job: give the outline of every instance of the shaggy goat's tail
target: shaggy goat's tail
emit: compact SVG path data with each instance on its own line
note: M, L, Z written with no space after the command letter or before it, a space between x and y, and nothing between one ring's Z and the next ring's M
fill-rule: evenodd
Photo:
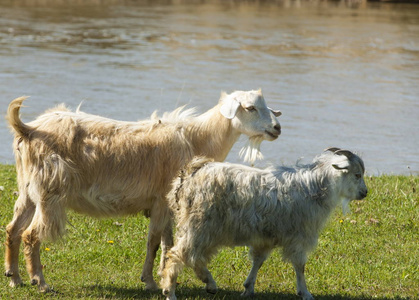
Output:
M27 96L23 96L13 100L9 105L6 118L7 118L9 125L15 133L17 135L26 138L28 137L31 131L33 131L33 128L23 123L20 118L19 113L20 109L22 106L23 101L28 98Z

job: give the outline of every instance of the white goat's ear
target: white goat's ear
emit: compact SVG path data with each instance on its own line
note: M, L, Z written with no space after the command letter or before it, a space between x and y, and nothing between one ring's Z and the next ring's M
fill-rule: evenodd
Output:
M268 107L269 110L273 113L275 117L278 117L282 115L282 112L279 110L274 110Z
M350 163L347 157L342 155L335 155L335 156L332 162L332 165L335 169L340 170L348 170L350 165Z
M227 95L224 99L224 103L222 105L220 109L220 113L225 117L228 119L233 119L235 116L240 105L240 102L235 99L235 98L228 96Z

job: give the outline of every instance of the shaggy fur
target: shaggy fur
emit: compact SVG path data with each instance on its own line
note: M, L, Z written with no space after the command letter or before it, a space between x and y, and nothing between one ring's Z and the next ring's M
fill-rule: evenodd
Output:
M296 272L298 293L304 300L313 299L306 286L304 275L304 268L307 258L306 254L316 246L319 233L333 209L343 200L362 199L367 195L367 189L363 179L364 165L360 157L348 151L333 148L317 157L312 164L292 167L278 167L261 170L236 164L222 163L210 163L208 159L199 158L191 162L174 181L172 189L167 198L177 222L176 242L174 247L168 252L166 266L163 272L162 286L164 295L171 300L175 299L176 278L184 264L193 268L196 274L206 285L207 292L215 293L216 284L206 266L212 256L223 246L250 246L250 254L253 260L253 266L244 284L245 290L243 295L248 296L253 295L257 272L274 247L281 247L284 260L292 263Z
M267 107L260 90L245 92L238 91L228 95L223 93L218 105L198 117L193 116L192 111L179 109L160 118L155 114L148 120L137 122L122 122L80 112L71 112L63 106L50 110L30 123L24 124L19 117L19 111L25 97L17 98L10 103L7 118L15 136L14 144L19 192L19 197L15 205L13 219L6 229L5 260L6 276L11 278L11 287L21 284L18 268L19 244L23 240L27 268L32 284L37 284L41 291L47 291L48 287L44 280L39 253L40 243L46 239L55 240L65 234L66 208L95 217L109 217L132 214L142 211L149 211L150 223L146 258L141 278L149 289L158 288L152 276L153 262L161 240L163 253L173 244L169 212L164 198L170 187L170 183L180 168L195 155L205 155L217 161L223 161L241 133L253 138L275 140L280 133L280 126L273 113Z

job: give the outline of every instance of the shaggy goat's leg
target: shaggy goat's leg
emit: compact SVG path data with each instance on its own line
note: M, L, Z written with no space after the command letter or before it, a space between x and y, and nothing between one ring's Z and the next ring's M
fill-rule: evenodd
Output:
M166 297L166 300L176 300L175 290L177 285L176 281L179 273L182 269L183 265L182 261L178 257L177 252L169 250L165 258L166 260L165 267L162 271L161 277L162 275L161 285L163 293Z
M160 265L158 274L161 276L163 269L164 271L166 259L168 251L173 247L173 237L172 222L173 221L169 220L162 233L161 242L161 247L162 251L161 256Z
M41 215L39 207L37 207L35 213L34 217L31 223L27 229L23 232L22 237L24 245L24 251L26 262L27 271L30 277L32 285L38 285L38 287L41 292L46 292L50 290L44 279L40 257L40 249L41 241L39 238L39 234L38 230L39 226L38 222L40 221Z
M263 263L267 258L269 256L270 250L260 249L253 249L253 247L250 251L251 256L253 261L252 268L244 284L245 290L241 295L246 297L255 295L254 294L254 287L256 280L257 274L259 270Z
M307 288L305 278L304 272L305 268L305 263L295 262L293 262L293 266L296 274L297 284L297 291L298 295L302 297L303 300L314 300L313 296L310 294Z
M11 279L10 286L13 287L21 285L22 281L19 274L18 262L19 258L19 250L21 241L21 237L22 233L29 225L34 215L35 207L31 201L25 196L21 195L17 201L15 205L14 214L13 220L7 225L6 230L5 255L5 275Z
M208 293L215 294L217 291L217 286L209 270L207 269L206 264L199 262L194 266L194 270L197 276L202 282L206 284L206 290Z

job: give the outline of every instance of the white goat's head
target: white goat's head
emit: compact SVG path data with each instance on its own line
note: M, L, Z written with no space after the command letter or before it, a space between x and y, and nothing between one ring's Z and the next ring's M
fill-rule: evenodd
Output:
M259 150L260 144L263 140L273 141L277 139L281 132L281 127L276 117L282 115L280 111L268 108L265 101L261 90L244 91L236 91L230 94L222 93L220 100L222 104L220 110L221 114L225 117L231 120L233 128L243 134L247 135L249 138L249 143L246 148L245 147L241 153L242 156L245 152L245 160L253 162L257 158L263 158Z
M365 169L364 164L361 158L355 154L347 150L342 150L338 148L330 148L326 150L333 152L333 156L331 160L332 165L337 171L341 173L340 177L342 181L340 196L348 201L353 200L360 200L366 197L368 190L365 183L364 178Z

